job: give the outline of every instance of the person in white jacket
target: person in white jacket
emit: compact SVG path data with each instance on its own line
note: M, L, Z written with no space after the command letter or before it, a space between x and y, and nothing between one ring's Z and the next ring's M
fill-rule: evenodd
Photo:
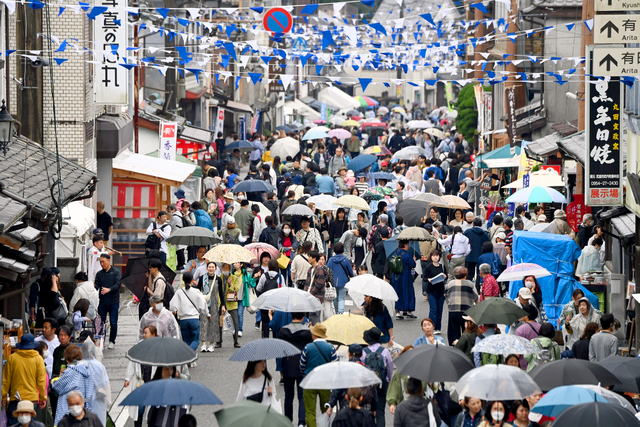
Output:
M158 337L170 337L180 339L179 327L174 315L163 306L163 297L156 295L152 295L149 300L151 307L141 318L139 324L139 333L138 338L140 342L144 337L144 331L147 326L152 325L156 327Z
M189 271L182 274L182 280L184 284L184 288L179 289L175 294L170 303L170 311L174 313L178 313L180 317L180 329L183 341L189 345L196 352L200 341L200 322L199 318L201 313L208 318L211 318L205 299L200 291L191 287L193 280L193 276ZM193 362L189 367L193 367L197 364Z
M443 246L450 246L449 253L452 257L449 261L449 272L452 272L455 267L463 266L464 268L466 257L471 251L471 247L468 238L464 235L460 226L455 226L453 230L453 234L443 239L437 239L438 243ZM453 277L451 273L449 277Z
M73 308L78 301L83 298L89 300L90 306L87 312L87 317L92 320L94 320L99 302L99 294L95 287L94 283L88 280L88 275L83 272L78 272L74 278L76 285L73 295L68 306L69 307Z

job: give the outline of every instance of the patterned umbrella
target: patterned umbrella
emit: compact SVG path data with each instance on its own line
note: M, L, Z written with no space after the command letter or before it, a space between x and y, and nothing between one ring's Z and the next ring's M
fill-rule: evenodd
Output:
M612 355L597 363L616 375L622 384L614 385L613 390L615 392L640 393L640 359L624 357Z
M372 188L363 194L362 198L368 201L373 200L383 200L386 196L395 197L396 193L394 191L387 187L375 186L377 187Z
M301 353L301 351L293 345L286 341L280 339L268 338L263 338L265 339L255 340L244 345L231 356L230 361L237 361L242 362L266 360L293 356Z
M372 154L378 156L384 156L388 154L392 154L390 150L389 151L386 147L380 146L373 146L366 149L365 148L364 154Z
M380 104L380 103L371 98L366 96L355 96L354 99L360 103L361 107L373 107Z
M360 197L352 195L346 195L338 198L335 202L336 205L339 206L357 209L368 211L370 207L368 203Z
M329 130L328 135L331 137L335 137L340 140L343 139L350 138L352 134L348 131L344 129L334 129L330 131Z
M251 262L251 264L257 264L263 252L268 252L272 259L276 259L280 257L280 252L276 248L271 245L267 243L252 243L244 247L244 248L250 251L254 255L254 259Z
M221 244L209 250L204 256L205 260L227 264L232 264L236 262L241 262L250 263L255 257L253 253L240 245L232 244Z
M363 333L376 325L369 319L362 315L357 315L349 313L344 314L335 314L322 323L327 329L327 340L345 345L349 345L355 343L367 345L363 338Z
M472 352L485 353L497 355L507 356L511 354L523 355L534 354L538 352L538 350L534 344L524 338L513 335L503 334L498 334L487 337L473 347Z
M313 196L307 199L307 203L315 203L317 209L324 211L329 210L335 210L340 207L335 205L336 198L332 196L324 194L319 195Z
M345 286L348 290L357 292L367 296L371 296L383 300L387 300L398 301L398 295L392 286L387 282L371 274L362 274L364 275L353 276Z

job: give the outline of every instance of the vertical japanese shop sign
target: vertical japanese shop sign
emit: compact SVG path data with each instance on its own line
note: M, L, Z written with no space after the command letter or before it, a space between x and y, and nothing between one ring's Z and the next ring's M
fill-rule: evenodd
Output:
M218 137L218 133L222 133L224 138L224 121L225 111L222 107L218 107L218 111L216 120L215 125L215 135L217 139Z
M623 191L622 187L623 167L623 160L621 155L622 145L622 128L623 86L618 77L600 78L591 75L593 64L591 59L593 54L591 48L587 54L587 81L585 87L585 112L586 118L585 144L586 148L585 165L585 190L587 206L618 206L623 204Z
M239 136L240 140L244 140L243 141L247 139L246 124L247 116L245 113L239 120Z
M484 141L484 109L482 95L483 90L481 85L474 85L474 94L476 103L477 113L478 113L477 120L477 129L480 134L480 141Z
M261 110L256 110L255 114L253 116L251 123L251 133L257 133L259 125L261 114Z
M167 160L175 161L176 157L177 131L177 123L173 122L162 122L160 128L160 158Z
M94 82L95 100L96 104L115 105L128 105L128 86L129 70L119 65L126 58L128 42L127 33L127 13L125 8L128 3L124 0L99 0L96 5L110 7L107 11L96 18L93 33L96 50L102 53L102 58L94 58L102 64L94 66L95 78Z
M516 126L515 101L515 86L510 87L506 88L506 98L507 102L506 106L507 114L507 133L509 138L510 148L510 154L515 156L516 150L516 141L515 141L517 134Z

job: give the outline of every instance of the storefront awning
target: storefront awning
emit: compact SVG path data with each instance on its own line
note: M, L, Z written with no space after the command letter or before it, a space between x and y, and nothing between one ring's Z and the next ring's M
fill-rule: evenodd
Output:
M511 155L510 147L508 144L484 154L477 156L475 161L478 168L487 168L491 169L496 168L500 168L519 167L520 165L521 146L516 146L516 155Z
M213 132L199 127L185 125L182 129L182 131L178 137L178 138L189 141L195 142L201 144L206 144L212 142L213 138Z
M177 154L176 157L176 162L178 162L183 164L187 164L194 165L194 163L182 155ZM202 169L200 166L196 165L196 169L194 171L192 175L193 177L200 178L203 176ZM159 150L157 150L148 154L147 155L147 156L155 158L159 158Z
M536 158L543 158L548 157L555 154L558 150L558 146L557 142L561 140L562 136L557 132L547 136L528 143L525 148L525 152L526 152L528 156Z
M360 103L346 93L335 87L329 87L322 90L318 93L318 101L322 103L331 104L335 106L339 109L356 109L360 107Z
M242 113L246 113L253 114L253 111L249 105L229 100L228 99L226 106L223 107L223 108L231 110Z
M196 165L190 162L187 164L177 161L173 161L156 158L140 154L136 154L126 149L118 155L113 161L113 175L178 187L190 177L195 171Z
M291 101L287 101L283 106L292 110L293 114L306 116L304 117L310 121L319 120L321 117L320 113L316 111L309 106L297 99Z
M582 131L565 138L564 138L557 142L558 146L565 154L567 156L577 161L583 165L585 164L585 136L584 131Z

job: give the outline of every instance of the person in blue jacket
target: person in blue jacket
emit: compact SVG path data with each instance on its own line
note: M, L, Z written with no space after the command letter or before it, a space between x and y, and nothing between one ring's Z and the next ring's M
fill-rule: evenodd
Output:
M333 248L334 255L327 261L327 267L333 271L334 279L334 284L337 293L337 297L334 301L335 312L338 314L344 313L345 299L347 290L345 287L346 283L354 276L354 274L350 259L344 255L344 244L340 242L336 242Z
M486 242L490 241L487 231L486 231L481 228L482 224L482 218L476 216L473 221L473 226L465 231L464 234L469 240L471 251L466 257L466 267L468 271L467 276L467 280L474 281L475 271L478 264L478 260L482 253L482 245Z
M196 226L207 228L213 232L213 224L211 218L208 213L203 210L200 202L194 202L191 207L194 211L194 215L196 220Z
M400 256L402 260L402 273L392 273L392 278L391 283L399 297L395 304L396 314L397 319L403 319L405 316L409 318L417 318L413 313L415 310L415 293L413 284L414 280L412 274L412 270L417 266L414 258L408 250L408 241L398 241L398 249L395 253Z

